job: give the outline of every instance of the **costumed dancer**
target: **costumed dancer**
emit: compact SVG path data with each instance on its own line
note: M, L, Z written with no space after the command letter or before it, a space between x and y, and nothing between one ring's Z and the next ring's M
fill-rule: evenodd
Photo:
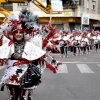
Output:
M76 40L76 45L75 43L76 47L76 53L79 55L81 55L81 52L79 40Z
M84 38L82 38L81 43L81 49L83 53L81 54L85 54L86 52L86 41L85 43Z
M90 34L88 28L87 28L83 31L82 35L83 41L83 50L84 52L82 53L86 53L89 54L90 53L89 48L89 39L88 38ZM88 36L88 34L89 34L89 35Z
M62 38L59 43L60 49L60 55L61 53L60 57L64 57L64 47L63 43L64 45L64 40Z
M81 38L78 31L76 31L74 35L76 42L74 43L74 47L76 47L76 54L80 55L81 52L80 47L80 40Z
M99 52L98 51L99 42L97 36L98 38L98 33L96 31L92 30L92 32L91 32L93 40L94 40L95 52Z
M89 48L89 53L92 48L93 43L92 42L91 34L90 31L87 35L88 41L89 46L88 44Z
M98 38L98 48L100 52L100 32L98 30L97 34L98 32L97 40Z
M1 25L1 30L2 28L4 35L3 33L2 42L3 42L1 47L0 45L0 50L1 54L0 55L0 59L6 59L7 61L6 68L4 72L4 74L1 80L2 87L1 88L2 92L4 89L4 87L6 84L9 95L9 100L33 100L33 94L32 96L33 91L41 82L41 74L42 76L41 70L41 66L46 65L46 68L49 68L52 72L56 73L59 63L52 57L46 53L47 52L42 49L46 46L42 46L42 43L46 41L41 41L43 40L42 39L43 33L39 32L36 32L37 28L39 29L38 25L36 24L37 22L38 17L29 11L23 8L19 15L16 15L17 18L13 17L13 15L9 17L9 22L5 24L7 25L2 26ZM53 33L48 33L48 34L46 37L49 35L50 35L47 39L52 35L49 34L55 34ZM47 44L45 43L44 43L45 45ZM45 38L43 39L44 40L45 40ZM5 28L4 30L4 26ZM52 28L51 30L53 30Z
M75 40L75 37L72 42L73 46L73 55L76 56L77 50L77 40Z
M64 29L63 33L64 31L64 38L63 36L64 43L63 44L64 48L64 52L65 58L68 57L68 53L69 41L69 37L70 37L69 33L69 29L65 28Z
M76 48L75 43L76 45L75 33L76 33L75 30L72 30L72 34L71 32L72 36L70 37L71 39L72 48L70 49L72 49L72 53L74 54L71 54L75 56L76 54Z
M75 37L77 37L77 44L78 42L77 46L78 50L78 55L81 55L81 30L78 30L77 34L79 34Z
M88 28L86 34L84 41L85 39L86 44L86 48L87 54L90 54L90 36L91 32L90 34Z
M64 46L64 50L65 58L68 57L68 42L66 41L64 41L63 46Z
M97 38L97 35L95 39L94 39L95 51L98 52L99 46L99 42Z
M87 30L84 30L81 35L81 49L83 52L84 55L86 52L86 41L84 40L87 40L86 37L88 33L87 34Z
M72 53L73 51L73 37L70 33L69 42L69 48Z
M86 44L86 48L87 54L90 54L90 46L88 38L85 38Z

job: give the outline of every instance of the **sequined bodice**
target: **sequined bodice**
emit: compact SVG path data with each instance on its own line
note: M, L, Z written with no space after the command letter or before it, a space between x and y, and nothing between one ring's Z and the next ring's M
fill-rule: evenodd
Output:
M23 42L18 42L20 43L16 42L15 42L14 46L15 44L15 49L16 59L22 59L22 55L24 48L25 44L24 40Z

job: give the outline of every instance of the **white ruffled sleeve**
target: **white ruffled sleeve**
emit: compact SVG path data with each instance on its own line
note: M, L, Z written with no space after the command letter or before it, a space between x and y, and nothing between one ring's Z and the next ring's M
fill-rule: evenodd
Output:
M42 49L42 45L43 41L42 42L42 37L39 33L38 35L36 35L32 38L30 40L28 40L36 46Z
M23 54L22 53L22 58L24 58L28 60L35 60L43 56L43 54L44 56L46 52L44 51L40 48L36 46L32 43L28 42L26 42Z
M10 40L5 36L3 34L2 43L2 44L9 43Z
M0 47L0 59L6 59L10 57L10 46L8 46L8 43L6 43L1 46Z

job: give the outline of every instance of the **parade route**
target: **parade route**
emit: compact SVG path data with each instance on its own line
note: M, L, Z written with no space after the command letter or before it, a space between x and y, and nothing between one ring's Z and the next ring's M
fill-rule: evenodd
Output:
M86 54L79 56L72 56L70 52L68 58L60 58L60 54L52 54L57 60L62 61L62 65L60 65L56 74L55 74L50 70L46 68L44 70L42 74L42 83L36 88L38 89L33 90L33 94L34 100L100 100L100 65L100 52L96 53L93 51L92 50L90 54ZM8 94L6 87L5 88L4 92L0 91L0 97L4 99L1 100L7 100L8 96L7 94ZM0 79L2 76L3 72L5 68L6 67L0 67Z

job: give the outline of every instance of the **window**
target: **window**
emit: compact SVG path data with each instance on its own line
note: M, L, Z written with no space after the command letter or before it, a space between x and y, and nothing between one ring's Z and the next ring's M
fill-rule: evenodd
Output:
M92 9L94 9L95 11L96 7L96 1L92 1Z
M8 10L13 11L13 7L12 3L3 3L5 4L1 4L0 7L4 7L3 8Z
M72 7L75 7L76 10L77 7L76 6L78 1L80 0L62 0L63 5L63 9L72 9Z
M87 0L87 8L89 8L89 0Z
M29 3L18 3L18 6L29 6Z
M80 0L80 3L81 7L84 7L84 0Z

